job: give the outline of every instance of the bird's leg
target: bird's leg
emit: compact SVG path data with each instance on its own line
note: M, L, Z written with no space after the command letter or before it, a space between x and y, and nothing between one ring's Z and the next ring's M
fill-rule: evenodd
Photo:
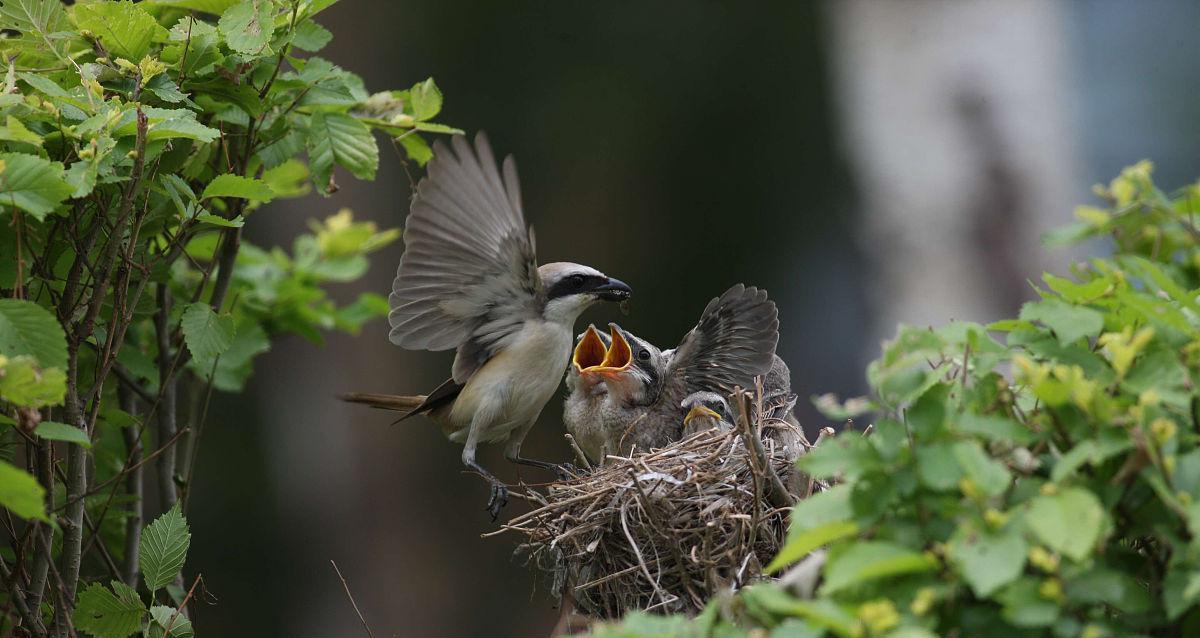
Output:
M505 484L476 462L475 455L478 442L478 429L473 425L463 450L462 459L464 465L476 472L489 482L491 488L489 499L485 508L491 516L494 523L497 519L500 511L508 503L508 490Z
M505 458L511 462L521 465L535 467L553 472L558 480L563 481L572 479L578 473L575 467L569 464L560 464L521 457L520 450L524 436L517 436L510 439L505 450Z

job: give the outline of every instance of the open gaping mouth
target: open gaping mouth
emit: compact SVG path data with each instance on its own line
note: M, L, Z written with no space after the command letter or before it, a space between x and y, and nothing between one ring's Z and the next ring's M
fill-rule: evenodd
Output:
M592 373L612 376L628 369L632 361L632 353L629 344L617 328L613 325L610 329L612 345L606 348L595 327L590 327L574 350L572 362L578 372L582 374Z
M575 348L572 357L572 362L578 372L587 369L602 365L607 349L594 326L589 326L584 335Z

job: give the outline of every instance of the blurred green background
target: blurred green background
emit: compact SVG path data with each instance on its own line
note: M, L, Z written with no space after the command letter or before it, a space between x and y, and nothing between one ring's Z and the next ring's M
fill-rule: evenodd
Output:
M791 366L801 419L810 431L824 424L806 400L813 393L862 391L864 366L898 321L984 320L1015 309L1044 265L1038 230L1070 221L1071 204L1085 202L1089 185L1146 156L1159 162L1159 182L1177 186L1198 173L1198 6L1182 0L1084 2L783 2L753 3L412 2L344 0L321 16L336 38L321 55L363 76L369 88L406 86L433 75L447 97L442 121L470 131L487 130L497 151L517 156L528 219L537 230L540 261L570 260L590 264L630 283L636 292L628 318L607 307L588 312L583 323L614 320L664 347L675 345L709 299L737 281L767 288L781 308L781 354ZM290 339L259 360L245 397L218 397L210 413L190 510L194 547L188 570L202 573L209 593L194 614L204 635L309 636L359 635L361 628L328 561L337 561L376 635L546 636L558 616L545 585L512 557L512 538L479 538L494 527L484 512L485 484L460 470L459 449L421 419L390 427L391 416L336 402L341 391L421 392L446 378L451 354L402 351L388 343L382 320L355 337L333 335L323 347ZM406 168L385 144L376 183L345 181L336 196L275 205L255 215L245 230L257 245L287 245L307 221L345 206L385 227L402 226L411 190ZM529 457L566 460L557 399L525 444ZM361 287L342 290L347 301L364 289L386 294L402 249L398 244L378 254ZM481 461L509 480L518 478L497 449L487 449ZM523 471L528 482L548 479L537 471Z

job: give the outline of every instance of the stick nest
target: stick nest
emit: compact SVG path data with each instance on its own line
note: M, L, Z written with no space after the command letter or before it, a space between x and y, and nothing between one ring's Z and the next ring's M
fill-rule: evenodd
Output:
M492 535L514 532L522 537L516 551L528 564L549 574L553 593L589 617L614 618L634 609L695 613L717 592L755 581L786 540L788 507L821 486L793 468L796 457L811 447L790 415L791 403L782 411L739 393L738 422L730 431L709 430L659 449L624 457L610 456L605 465L541 489L528 487L522 495L535 509L514 518Z

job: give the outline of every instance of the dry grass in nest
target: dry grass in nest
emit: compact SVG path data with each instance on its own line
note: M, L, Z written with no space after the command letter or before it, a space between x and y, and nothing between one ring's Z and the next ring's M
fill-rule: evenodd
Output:
M742 394L737 425L730 431L709 430L660 449L625 457L609 457L608 463L577 478L540 489L529 488L521 495L536 508L516 517L491 534L515 533L523 537L516 553L551 576L553 592L580 612L593 617L614 618L636 609L670 612L697 612L714 594L762 578L762 571L786 540L788 507L820 487L793 469L796 457L811 446L796 427L770 415L782 413Z

